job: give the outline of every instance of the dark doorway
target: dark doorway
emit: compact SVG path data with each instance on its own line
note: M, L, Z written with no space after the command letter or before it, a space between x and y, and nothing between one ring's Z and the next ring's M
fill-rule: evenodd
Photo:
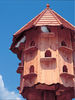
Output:
M68 72L67 66L65 64L63 67L63 72Z
M33 40L30 45L31 46L35 46L35 42Z
M32 64L30 67L30 73L34 73L34 66Z
M45 53L45 57L51 57L51 53L50 50L47 50Z
M63 40L61 43L61 46L67 46L65 42Z

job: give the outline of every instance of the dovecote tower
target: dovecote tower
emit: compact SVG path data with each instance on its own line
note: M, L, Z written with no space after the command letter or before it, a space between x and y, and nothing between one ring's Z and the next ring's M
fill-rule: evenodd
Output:
M27 98L27 100L71 100L74 96L74 88L73 90L74 84L74 78L75 60L75 29L73 25L72 25L67 21L59 15L49 7L49 4L47 4L47 8L44 10L38 15L23 27L13 35L13 42L10 48L12 52L17 54L18 57L21 61L17 70L17 73L19 73L21 78L20 79L20 86L16 89L18 89L20 94L25 98Z

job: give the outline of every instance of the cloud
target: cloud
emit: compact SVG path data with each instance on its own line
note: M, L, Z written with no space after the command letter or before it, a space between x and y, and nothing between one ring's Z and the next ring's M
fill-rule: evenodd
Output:
M2 77L2 75L0 75L0 100L10 100L8 99L17 100L21 100L21 98L19 94L18 94L13 91L12 92L5 88L4 83Z

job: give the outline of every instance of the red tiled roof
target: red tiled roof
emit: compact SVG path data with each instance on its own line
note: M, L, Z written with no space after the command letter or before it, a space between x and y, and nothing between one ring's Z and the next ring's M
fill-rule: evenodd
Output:
M66 27L67 28L72 29L70 30L75 30L75 27L63 18L54 11L53 10L49 8L49 6L47 6L47 8L40 13L39 15L34 18L28 23L24 26L18 31L13 35L15 36L19 34L28 29L29 29L34 26L40 26L45 25L54 26L58 26L62 25Z

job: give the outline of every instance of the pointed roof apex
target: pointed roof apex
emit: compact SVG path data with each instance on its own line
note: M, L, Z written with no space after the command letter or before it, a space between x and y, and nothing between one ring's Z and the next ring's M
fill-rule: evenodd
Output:
M49 8L51 6L48 4L46 4L46 7Z
M61 26L62 25L67 28L75 31L75 27L67 21L53 10L49 8L51 6L48 4L45 6L48 8L45 9L38 15L25 25L19 30L14 34L14 37L18 37L18 35L25 31L26 30L27 30L33 27L34 26L41 26L45 25L54 26Z

